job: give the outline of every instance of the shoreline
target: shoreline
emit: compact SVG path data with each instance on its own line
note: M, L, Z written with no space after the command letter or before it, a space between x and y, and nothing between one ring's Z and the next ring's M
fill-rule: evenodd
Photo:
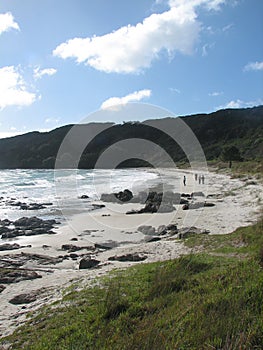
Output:
M21 237L17 241L22 244L31 244L32 248L24 248L13 251L0 251L0 258L10 257L11 259L22 252L26 254L36 254L54 257L58 257L70 253L61 249L63 244L70 244L80 247L87 247L75 252L75 259L69 258L55 264L42 264L31 259L27 261L23 268L39 272L43 278L27 280L5 285L5 289L0 294L1 313L0 318L0 331L3 336L10 333L24 321L28 312L36 310L47 303L57 300L62 296L63 289L73 282L81 280L85 283L90 283L96 278L116 268L125 268L141 262L131 262L109 261L109 257L129 254L136 254L148 256L142 263L173 259L192 251L184 245L183 241L168 235L155 242L145 242L145 235L137 230L140 225L149 225L156 228L161 225L175 224L180 229L184 227L194 226L202 230L209 230L211 234L223 234L232 232L240 226L246 226L256 221L262 204L263 198L262 184L257 181L233 179L226 175L209 172L205 175L205 185L200 185L195 182L193 172L189 169L183 170L178 168L178 173L187 177L186 187L180 180L179 189L174 184L172 171L163 168L162 175L166 185L174 191L187 192L202 191L216 206L183 211L181 206L176 206L177 210L171 213L142 214L126 215L127 210L140 209L143 205L136 203L121 204L111 203L106 203L104 208L68 217L68 222L55 229L57 234ZM14 305L9 302L12 297L24 293L31 293L39 290L37 300L27 304ZM100 261L99 268L79 270L79 260L86 255ZM108 241L117 241L117 246L107 250L103 249L91 250L86 248L98 243L104 243Z

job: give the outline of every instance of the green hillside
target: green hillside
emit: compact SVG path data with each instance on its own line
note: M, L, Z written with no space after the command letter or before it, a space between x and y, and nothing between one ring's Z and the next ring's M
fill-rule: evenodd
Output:
M214 160L220 158L223 148L227 146L236 146L243 160L260 160L263 156L263 106L253 108L220 110L214 113L180 117L191 129L200 143L208 160ZM76 132L84 143L86 135L97 135L85 148L78 165L79 168L93 168L100 154L110 146L119 141L134 138L139 138L151 141L164 149L176 162L187 161L187 156L174 140L165 133L160 130L160 126L168 123L173 127L176 123L177 117L144 122L129 122L121 125L110 123L92 123L75 126ZM0 168L53 168L59 148L63 140L73 125L67 125L45 133L35 132L0 140ZM153 162L158 163L158 157L162 158L161 154L155 153L150 146L143 149L138 149L136 158L126 162L123 166L146 166ZM143 155L147 160L148 164L140 160ZM106 131L100 132L102 127L107 127Z

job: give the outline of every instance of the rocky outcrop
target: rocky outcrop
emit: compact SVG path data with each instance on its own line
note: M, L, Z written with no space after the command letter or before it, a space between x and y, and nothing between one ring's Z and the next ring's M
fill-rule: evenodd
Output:
M45 234L52 234L56 233L52 230L56 224L60 224L54 220L43 220L39 218L34 216L35 217L23 217L17 220L12 222L7 220L0 221L0 230L1 238L4 239L9 238L13 238L19 236L27 236Z

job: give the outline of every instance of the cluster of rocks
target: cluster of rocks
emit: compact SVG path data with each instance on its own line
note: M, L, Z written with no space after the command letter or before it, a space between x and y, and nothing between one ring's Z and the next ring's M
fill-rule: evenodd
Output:
M120 203L120 204L123 203L131 201L133 198L133 194L130 190L126 189L123 191L121 191L117 193L103 194L101 196L100 200L105 202Z
M198 202L194 203L193 200L197 197L205 197L204 192L194 192L190 194L186 193L175 193L171 191L160 192L153 190L148 193L144 191L140 191L136 196L130 190L126 189L117 193L102 194L100 199L105 202L122 203L137 203L144 204L144 207L138 210L132 210L127 212L126 214L131 214L154 213L168 213L177 209L173 206L178 204L183 205L182 209L184 210L201 208L202 207L214 206L213 203L202 202Z
M28 248L32 247L31 245L23 246L20 245L16 243L4 243L6 244L1 244L0 247L0 251L4 251L15 250L23 248Z
M18 209L25 210L38 210L48 208L46 207L50 206L54 204L50 202L36 203L28 203L19 201L14 198L13 198L6 200L5 201L3 197L0 197L0 199L5 205L13 207L17 207Z
M0 220L0 230L1 238L4 239L9 238L13 238L19 236L28 236L44 234L56 234L52 230L56 224L60 223L55 220L43 220L37 217L23 217L15 221L11 221L7 219L3 220Z
M161 225L156 229L155 227L148 225L144 225L140 226L137 230L142 233L146 236L145 239L146 242L151 242L161 240L163 236L167 237L168 236L173 236L174 238L183 239L195 234L208 234L209 232L208 230L204 230L194 227L195 226L190 227L186 227L178 229L176 225L174 224L173 224L166 225Z

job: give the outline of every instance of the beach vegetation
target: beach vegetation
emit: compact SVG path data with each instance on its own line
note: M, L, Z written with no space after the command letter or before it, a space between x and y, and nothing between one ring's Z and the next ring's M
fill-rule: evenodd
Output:
M228 235L200 235L187 238L185 244L201 252L184 256L177 259L147 264L140 264L128 269L113 272L109 275L99 279L99 283L81 289L79 285L68 289L61 300L40 310L10 336L1 340L1 344L9 344L10 349L46 350L51 349L65 350L70 349L125 349L129 350L138 349L224 349L261 349L263 342L263 219L256 224L248 227L243 227Z

